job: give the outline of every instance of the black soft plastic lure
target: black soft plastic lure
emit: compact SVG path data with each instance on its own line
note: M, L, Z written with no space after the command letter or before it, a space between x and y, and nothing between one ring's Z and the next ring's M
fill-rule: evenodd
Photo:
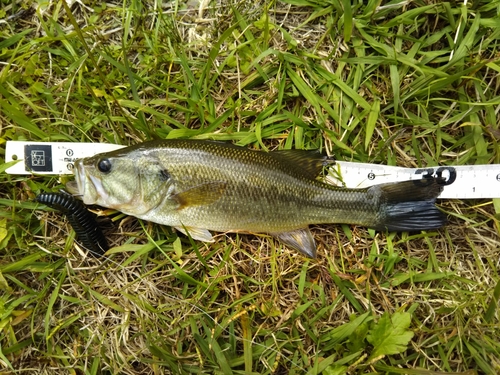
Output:
M72 226L79 240L86 249L92 254L97 257L102 256L109 248L107 241L101 230L96 222L96 216L88 210L82 202L71 195L66 193L41 193L36 198L37 201L60 211L67 216L68 220Z

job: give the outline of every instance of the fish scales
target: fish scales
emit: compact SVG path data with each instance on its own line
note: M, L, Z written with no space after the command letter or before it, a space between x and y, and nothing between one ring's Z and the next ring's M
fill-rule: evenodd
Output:
M173 147L171 142L166 143L169 147L158 144L157 149L148 151L166 166L179 191L186 191L197 186L215 181L224 181L226 184L224 193L217 202L207 205L197 205L185 208L178 212L179 217L177 225L182 224L197 227L203 227L210 223L210 230L221 231L280 232L301 228L308 223L312 224L323 223L340 214L344 215L349 222L356 223L367 218L369 214L375 215L376 211L368 208L373 207L362 192L345 189L331 189L328 185L304 178L290 167L271 157L271 153L266 153L233 147L223 144L200 143L200 150L193 152L181 141ZM156 221L167 221L160 210L155 211ZM137 149L138 155L144 151ZM150 163L146 158L143 162Z
M419 182L411 181L380 185L363 189L349 189L325 184L317 179L322 168L331 163L328 157L313 151L288 151L262 152L219 142L184 140L152 141L80 160L75 163L76 183L67 188L82 197L84 203L114 208L128 214L158 223L172 226L200 240L211 241L212 237L209 231L267 233L272 234L290 246L298 249L308 256L314 256L316 247L308 228L309 224L332 223L357 224L383 230L418 230L438 228L445 223L445 218L434 205L435 199L441 190L440 179L429 178Z

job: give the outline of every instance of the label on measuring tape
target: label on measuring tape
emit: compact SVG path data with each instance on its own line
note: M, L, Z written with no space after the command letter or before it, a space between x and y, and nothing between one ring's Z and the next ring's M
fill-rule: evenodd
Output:
M8 141L6 142L5 162L20 161L5 171L10 174L46 174L53 175L72 174L75 160L81 158L92 156L99 153L115 150L124 146L112 144L96 143L49 142Z
M406 168L372 164L338 161L326 179L335 185L353 188L361 188L383 183L421 179L427 177L443 177L443 191L438 198L462 199L500 198L500 164L489 165L447 166L420 168Z
M429 176L444 178L444 188L439 198L473 199L490 198L500 198L500 165L443 166L439 167L417 168L407 168L373 164L337 161L327 177L327 181L336 185L351 188L362 188L384 183L421 179ZM5 171L10 174L44 174L55 175L72 174L75 159L89 157L99 153L111 151L124 147L120 145L99 143L43 142L7 141L5 162L20 161Z

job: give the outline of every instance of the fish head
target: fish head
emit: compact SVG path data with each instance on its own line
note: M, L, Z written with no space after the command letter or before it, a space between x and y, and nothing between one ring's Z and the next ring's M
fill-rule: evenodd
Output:
M132 215L143 215L161 203L171 192L173 184L170 175L155 158L149 155L125 154L110 152L96 155L92 157L76 160L74 167L75 181L66 185L69 192L80 197L85 204L113 208Z

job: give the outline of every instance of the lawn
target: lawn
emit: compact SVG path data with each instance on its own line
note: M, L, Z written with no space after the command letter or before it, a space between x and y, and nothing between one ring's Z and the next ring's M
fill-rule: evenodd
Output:
M446 228L420 233L383 233L352 225L319 225L311 228L318 245L318 258L309 259L267 236L217 233L213 244L194 241L170 228L146 222L105 208L93 207L113 248L98 260L82 249L64 215L33 201L39 192L58 192L72 176L25 176L5 174L5 141L14 140L112 143L128 145L155 138L184 138L225 141L264 152L279 149L320 149L339 160L413 167L500 164L500 1L368 0L204 1L62 1L0 0L0 152L2 159L0 187L0 373L28 374L414 374L500 374L500 200L438 200L439 208L449 216Z

